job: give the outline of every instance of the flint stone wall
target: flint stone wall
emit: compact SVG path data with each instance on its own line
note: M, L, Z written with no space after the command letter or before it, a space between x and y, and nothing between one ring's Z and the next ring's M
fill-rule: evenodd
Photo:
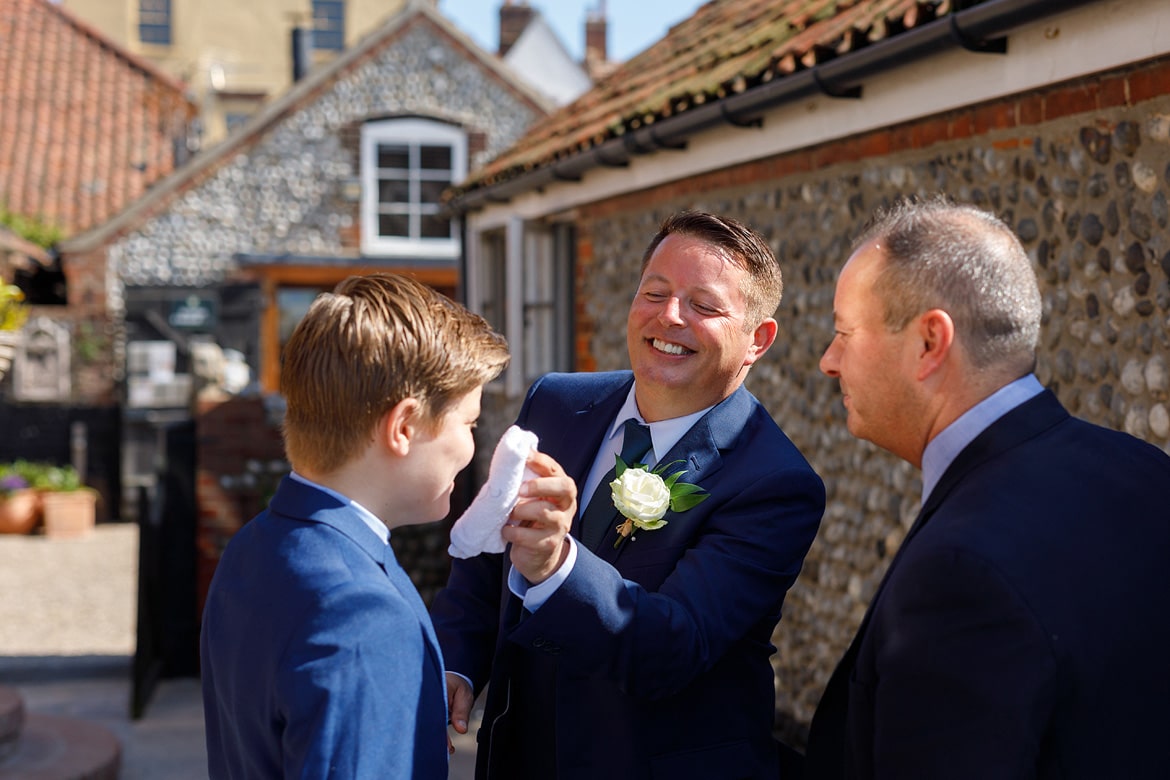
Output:
M1166 229L1170 214L1170 98L1159 98L1131 107L1095 112L897 153L824 166L818 170L714 190L691 183L672 196L671 188L583 210L582 241L592 249L579 271L578 296L590 352L598 371L628 367L623 323L637 279L639 255L665 215L689 206L726 214L748 223L767 236L782 265L786 287L778 318L781 327L775 347L751 370L747 383L826 482L829 502L820 533L785 604L785 615L774 637L778 728L799 744L831 671L847 646L887 566L919 508L920 473L910 465L848 433L837 383L820 374L817 363L833 332L832 302L835 282L856 235L874 209L900 196L941 192L999 213L1017 231L1033 261L1044 299L1044 320L1037 375L1073 413L1107 427L1127 431L1170 452L1170 237Z
M536 117L535 112L490 76L479 63L426 25L414 24L392 43L265 130L255 142L245 145L163 211L109 247L116 273L123 284L137 286L200 286L218 283L234 270L237 253L320 256L357 256L359 203L346 197L349 184L361 176L359 140L361 122L382 117L417 115L452 122L469 131L469 165L472 169L505 149Z

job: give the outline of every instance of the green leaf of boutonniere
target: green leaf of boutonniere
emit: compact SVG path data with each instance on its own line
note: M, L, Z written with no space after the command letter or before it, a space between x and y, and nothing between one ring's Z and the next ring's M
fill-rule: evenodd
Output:
M668 524L662 518L667 511L682 512L694 507L709 497L708 493L698 485L679 481L687 470L679 470L663 478L663 473L672 466L683 461L677 460L648 471L644 464L626 464L619 455L616 461L614 481L610 483L613 502L625 519L617 529L619 534L614 546L618 547L632 534L635 527L646 531L655 530Z

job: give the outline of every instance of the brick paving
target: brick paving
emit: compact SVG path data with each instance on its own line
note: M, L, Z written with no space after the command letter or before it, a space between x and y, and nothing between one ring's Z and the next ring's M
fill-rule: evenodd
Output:
M134 652L135 636L138 528L130 523L99 524L91 535L80 539L52 539L39 535L4 535L0 537L0 623L0 656L73 656L82 655L127 656Z

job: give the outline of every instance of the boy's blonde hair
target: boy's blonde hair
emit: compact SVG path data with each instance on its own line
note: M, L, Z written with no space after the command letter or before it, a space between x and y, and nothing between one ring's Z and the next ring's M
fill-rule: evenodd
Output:
M429 287L407 277L391 274L348 277L332 291L317 297L283 349L280 385L287 407L283 429L286 454L294 469L328 474L345 465L370 443L376 424L391 408L408 397L421 401L422 424L433 428L457 400L498 376L510 360L506 341L482 319Z

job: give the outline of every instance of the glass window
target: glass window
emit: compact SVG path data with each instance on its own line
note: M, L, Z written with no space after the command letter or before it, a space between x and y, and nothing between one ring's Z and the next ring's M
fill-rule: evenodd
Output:
M458 127L430 120L410 118L372 122L364 126L362 132L362 226L363 252L372 255L454 259L459 255L459 225L446 210L441 199L444 190L463 179L466 172L466 136Z
M571 332L572 328L570 297L571 276L575 251L574 230L570 225L558 225L549 230L528 229L525 235L523 293L523 366L525 383L530 383L547 372L572 370Z
M344 49L345 42L344 19L344 0L313 0L312 6L314 19L313 32L313 47L318 50L335 51L340 51Z
M499 230L481 234L481 244L478 305L478 311L494 329L501 333L506 333L505 292L506 266L506 246L504 232Z
M279 334L280 346L282 353L284 347L296 326L304 317L313 301L318 295L326 290L318 288L304 288L282 287L277 290L277 301L279 313Z
M171 31L171 5L170 0L139 0L139 38L142 43L161 45L168 45L172 44Z
M239 129L247 123L251 117L250 114L235 112L227 112L225 115L225 121L227 132L232 133Z

